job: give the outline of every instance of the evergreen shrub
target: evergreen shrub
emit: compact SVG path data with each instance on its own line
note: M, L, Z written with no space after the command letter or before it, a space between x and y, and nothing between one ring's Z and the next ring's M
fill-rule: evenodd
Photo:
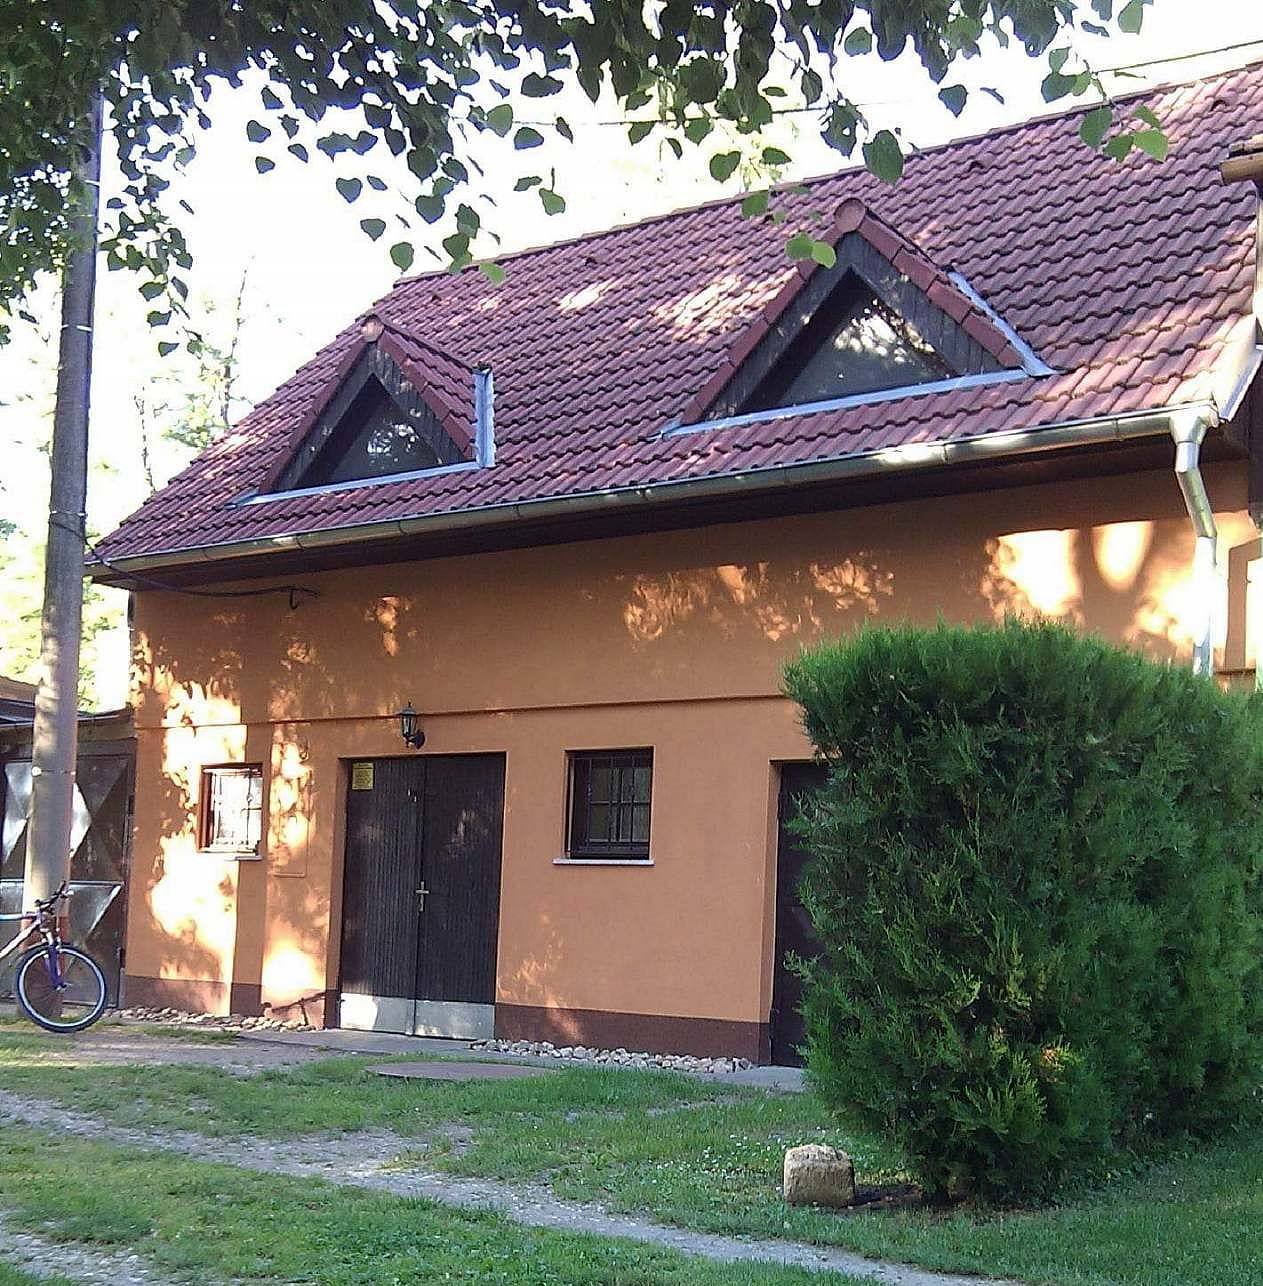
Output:
M1260 880L1263 852L1263 705L1180 668L1156 663L1053 624L1010 622L998 628L869 628L845 642L809 650L787 667L786 686L831 774L798 823L813 855L801 887L824 952L805 968L808 1076L827 1103L854 1125L879 1132L900 1147L929 1194L1003 1201L1044 1197L1073 1175L1095 1172L1116 1150L1177 1133L1213 1135L1252 1112L1263 1066L1263 971L1260 954Z

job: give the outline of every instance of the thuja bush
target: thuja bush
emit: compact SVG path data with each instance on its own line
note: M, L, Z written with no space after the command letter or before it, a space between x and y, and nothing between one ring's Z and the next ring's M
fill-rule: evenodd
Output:
M999 628L871 628L844 642L805 653L787 668L787 692L800 704L807 732L830 766L829 782L798 822L813 855L802 892L824 950L805 970L809 1076L825 1101L847 1119L895 1141L930 1194L1004 1201L1044 1197L1073 1175L1097 1172L1115 1151L1176 1133L1213 1134L1251 1115L1263 1069L1263 972L1260 961L1260 875L1263 870L1263 713L1258 699L1223 692L1212 682L1052 625L1011 622Z

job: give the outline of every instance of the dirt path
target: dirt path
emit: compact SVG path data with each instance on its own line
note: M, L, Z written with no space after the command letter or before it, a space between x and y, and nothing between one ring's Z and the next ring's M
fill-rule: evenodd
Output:
M122 1024L103 1024L77 1035L57 1037L56 1043L40 1051L41 1062L57 1066L160 1064L211 1066L234 1075L247 1076L272 1068L296 1065L336 1057L327 1050L273 1042L234 1040L203 1040L193 1036L167 1036L138 1031Z
M607 1237L619 1237L721 1262L761 1262L840 1273L890 1286L1017 1286L1009 1282L928 1271L911 1266L875 1261L845 1250L784 1241L754 1241L663 1226L638 1217L610 1212L596 1205L559 1200L543 1187L518 1187L491 1180L465 1178L391 1166L400 1153L417 1146L417 1142L383 1131L362 1131L354 1134L273 1139L242 1137L228 1140L182 1131L154 1131L113 1126L78 1112L0 1090L0 1120L75 1134L131 1148L168 1151L199 1160L234 1165L260 1172L320 1178L332 1183L407 1197L420 1197L450 1206L492 1209L521 1224Z
M4 1212L0 1210L0 1264L22 1270L37 1277L59 1277L90 1286L175 1286L148 1266L139 1254L84 1246L78 1243L55 1241L21 1228Z

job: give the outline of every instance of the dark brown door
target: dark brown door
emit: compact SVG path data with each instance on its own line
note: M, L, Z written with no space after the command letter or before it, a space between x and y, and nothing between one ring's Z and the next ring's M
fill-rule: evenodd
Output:
M494 1004L499 908L504 775L502 755L433 757L426 761L421 868L422 901L415 995L419 1000L488 1005Z
M495 985L504 790L504 757L496 755L432 756L353 761L349 770L341 977L341 1024L379 1030L461 1035L490 1031Z
M416 893L420 871L422 806L426 776L424 758L359 761L352 765L348 799L341 972L341 993L406 1001L412 1000L419 924ZM405 1030L410 1016L406 1014L394 1029Z
M790 831L788 824L796 814L801 800L824 784L828 772L816 763L790 763L782 766L779 802L779 836L777 869L775 963L770 1021L771 1056L774 1064L785 1066L801 1066L802 1057L798 1050L804 1040L804 1028L800 1010L802 991L801 981L785 964L790 952L802 958L812 958L818 951L818 943L808 916L798 896L798 885L808 858L799 838Z

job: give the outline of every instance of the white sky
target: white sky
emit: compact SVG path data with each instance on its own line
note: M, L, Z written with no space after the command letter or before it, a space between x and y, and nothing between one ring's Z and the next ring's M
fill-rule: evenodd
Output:
M211 106L215 121L180 192L197 212L185 225L195 259L192 285L195 301L223 311L248 268L247 324L243 333L242 392L256 402L347 322L387 290L398 274L386 254L392 235L371 243L357 226L365 215L388 217L391 206L368 192L350 206L333 189L334 167L318 152L306 167L276 147L277 168L263 177L256 173L243 122L260 111L254 92L221 90ZM577 91L555 99L525 100L522 115L565 115L576 132L574 145L553 139L531 153L517 154L487 136L488 187L498 198L504 250L556 240L712 198L721 192L704 168L712 148L689 149L677 163L653 137L632 148L622 127L602 123L617 113L610 102L591 106ZM105 531L143 499L134 398L169 366L157 359L133 278L102 271L98 289L98 323L92 410L94 473L89 498L90 523ZM1043 66L1016 49L994 50L948 79L1002 90L1006 104L975 93L960 119L950 116L914 57L884 65L874 55L848 60L849 89L876 126L901 127L907 142L924 146L1046 111L1038 90ZM0 355L0 513L36 533L46 504L48 466L39 445L45 438L55 376L56 295L50 284L34 301L41 326L15 326L14 340ZM1085 37L1078 49L1097 69L1139 63L1257 40L1259 46L1213 58L1147 67L1142 80L1110 81L1120 91L1199 75L1263 56L1263 9L1248 0L1155 0L1139 36ZM785 146L795 159L787 178L837 169L839 158L814 136L810 117L781 119L767 140ZM512 194L516 176L553 166L568 208L561 216L546 217L534 193ZM122 697L123 651L120 646L101 698L109 703ZM416 191L406 169L383 167L377 172L410 197ZM156 462L159 480L184 462L179 451L164 449ZM425 229L436 246L445 229ZM489 243L477 247L485 256L496 252ZM105 195L118 177L107 172ZM512 272L501 289L512 290Z

